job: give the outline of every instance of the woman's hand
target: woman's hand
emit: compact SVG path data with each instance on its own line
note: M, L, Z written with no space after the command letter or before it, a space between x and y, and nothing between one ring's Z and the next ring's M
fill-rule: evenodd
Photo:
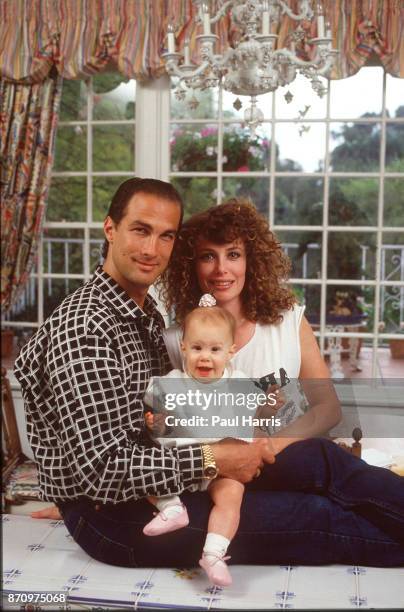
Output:
M260 414L258 415L262 418L268 418L272 416L276 416L277 412L285 405L286 401L286 397L281 388L278 384L273 384L268 387L266 393L267 397L271 396L272 400L267 402L268 403L259 408Z

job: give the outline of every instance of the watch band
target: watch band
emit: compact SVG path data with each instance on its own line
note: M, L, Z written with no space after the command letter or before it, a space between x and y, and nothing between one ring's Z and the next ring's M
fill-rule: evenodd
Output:
M218 471L213 451L210 445L204 443L201 447L203 458L203 464L204 478L213 479L218 475Z

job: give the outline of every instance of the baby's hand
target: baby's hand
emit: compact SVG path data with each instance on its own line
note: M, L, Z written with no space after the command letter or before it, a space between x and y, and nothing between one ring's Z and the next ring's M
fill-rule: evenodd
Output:
M161 413L154 414L151 412L146 412L145 415L145 420L146 426L151 432L155 436L163 436L165 432L166 428L165 421L165 414Z
M152 412L149 411L144 414L146 427L151 431L153 431L154 417L154 416Z

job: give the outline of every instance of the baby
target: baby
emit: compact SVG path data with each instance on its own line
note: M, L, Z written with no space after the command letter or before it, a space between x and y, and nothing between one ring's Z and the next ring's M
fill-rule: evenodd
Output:
M211 384L215 380L234 378L247 378L243 372L229 370L229 362L235 351L234 337L235 333L235 321L232 315L224 309L214 306L209 308L200 307L190 312L184 321L181 347L184 363L184 371L173 370L164 378L185 379ZM236 480L219 476L211 480L206 479L194 490L207 490L214 504L209 517L207 536L199 564L205 570L213 585L228 586L232 581L226 562L227 549L238 528L241 504L245 486ZM144 528L144 534L151 536L160 535L186 526L189 522L187 511L177 495L159 497L148 497L149 501L156 506L159 512ZM165 415L146 412L145 417L147 427L156 433L163 433L162 423ZM152 380L143 400L149 406L153 405ZM190 444L190 439L181 438L171 442L177 444ZM205 443L216 441L197 438L197 442Z

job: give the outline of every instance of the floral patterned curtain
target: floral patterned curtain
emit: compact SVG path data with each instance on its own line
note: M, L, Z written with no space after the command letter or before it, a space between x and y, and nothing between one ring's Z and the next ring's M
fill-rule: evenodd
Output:
M3 80L0 84L1 116L5 121L1 121L0 176L1 224L1 303L3 308L8 309L13 303L27 280L35 258L44 216L46 199L49 185L56 129L62 86L62 79L58 76L33 85L9 83Z

